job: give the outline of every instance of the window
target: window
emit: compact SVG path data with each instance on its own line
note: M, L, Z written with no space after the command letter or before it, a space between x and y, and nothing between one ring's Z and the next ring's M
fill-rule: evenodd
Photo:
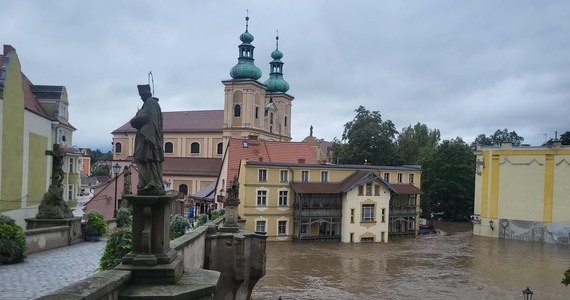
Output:
M273 113L270 113L270 124L273 124Z
M182 184L180 185L179 186L178 191L184 195L188 195L188 186L186 184Z
M361 237L361 240L359 240L363 243L370 243L374 242L374 238L372 237Z
M241 106L238 104L237 103L234 107L234 117L240 117L241 115Z
M199 154L200 152L200 144L197 142L193 142L192 144L191 142L190 152L193 154Z
M288 170L280 170L280 181L283 182L287 182L288 180Z
M370 183L366 183L366 196L371 196L372 194L372 183L368 182Z
M414 182L414 174L409 174L409 183L413 184Z
M287 206L288 200L288 191L279 191L279 206Z
M398 173L397 176L397 181L398 183L402 183L403 181L403 175L402 173Z
M266 221L264 220L259 220L257 221L256 222L256 232L264 233L266 232L265 227L266 229Z
M301 173L301 180L302 182L306 182L309 181L309 171L305 170L302 170Z
M69 160L69 173L74 173L74 161L71 157Z
M328 182L328 171L321 171L321 182Z
M73 198L73 185L68 185L68 199L66 200L72 200Z
M359 187L358 185L358 194L359 196L363 196L364 194L364 188L361 184Z
M385 233L383 230L381 233L381 242L385 242Z
M370 222L374 221L374 204L363 204L362 207L362 214L361 221L364 222Z
M381 213L381 222L384 223L385 223L385 217L386 209L384 208L382 208Z
M221 142L217 144L217 154L219 155L223 154L223 143Z
M257 105L255 108L255 119L258 119L259 117L259 108Z
M353 208L351 208L350 213L350 223L354 223L354 219L355 209Z
M171 142L166 142L164 146L164 152L167 153L173 153L173 143Z
M390 181L390 173L384 173L384 181L389 183Z
M267 170L265 169L259 169L258 172L258 180L261 182L266 182L267 180Z
M287 127L288 125L288 118L286 115L284 118L284 126Z
M351 232L350 235L350 243L353 243L354 241L354 233Z
M115 153L122 153L122 144L120 142L116 142L118 143L115 143Z
M375 196L379 196L380 194L380 186L378 185L374 185L374 194Z
M278 221L278 235L286 235L287 221Z
M258 190L257 193L257 206L266 206L267 202L267 191L265 190Z

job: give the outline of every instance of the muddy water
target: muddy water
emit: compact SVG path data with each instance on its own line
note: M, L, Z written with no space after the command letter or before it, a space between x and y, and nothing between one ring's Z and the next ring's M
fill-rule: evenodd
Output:
M474 236L469 232L451 232L447 235L427 236L416 239L406 239L392 240L386 244L377 243L363 244L274 242L267 245L267 272L254 289L252 299L311 299L523 299L521 291L529 285L534 292L534 299L570 299L570 288L560 283L563 273L570 265L570 247L494 239Z

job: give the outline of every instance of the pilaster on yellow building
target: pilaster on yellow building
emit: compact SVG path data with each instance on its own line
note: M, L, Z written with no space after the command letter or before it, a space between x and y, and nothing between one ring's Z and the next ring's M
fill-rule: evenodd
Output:
M474 234L485 236L530 241L537 241L549 243L568 243L570 235L570 146L565 146L558 142L554 142L551 146L535 147L513 147L510 143L506 143L499 147L480 147L475 151L476 159L475 199L473 220L474 224Z

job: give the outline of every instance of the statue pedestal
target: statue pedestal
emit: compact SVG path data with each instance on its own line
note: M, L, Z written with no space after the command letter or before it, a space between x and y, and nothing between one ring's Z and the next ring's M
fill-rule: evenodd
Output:
M125 195L124 197L132 205L133 213L132 238L132 251L122 259L122 264L117 269L133 271L133 282L140 283L173 283L182 275L183 269L183 262L174 249L170 248L170 225L171 203L179 197L175 194L168 194L164 195Z

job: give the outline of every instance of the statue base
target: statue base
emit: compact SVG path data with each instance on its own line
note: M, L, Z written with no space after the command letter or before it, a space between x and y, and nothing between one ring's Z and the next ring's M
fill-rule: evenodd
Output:
M176 258L176 252L170 246L170 225L171 203L179 197L173 193L162 195L125 195L124 198L131 204L133 213L132 238L132 251L122 259L123 264L129 264L137 266L152 266L172 263Z
M140 254L133 258L133 264L126 264L124 263L116 267L115 270L125 270L131 272L131 282L143 284L175 284L182 275L184 266L182 256L176 256L176 252L171 249L170 250L174 251L175 258L170 262L166 264L159 264L149 265L144 263L151 261L156 261L157 257L154 255L148 255ZM140 266L134 263L143 263Z

